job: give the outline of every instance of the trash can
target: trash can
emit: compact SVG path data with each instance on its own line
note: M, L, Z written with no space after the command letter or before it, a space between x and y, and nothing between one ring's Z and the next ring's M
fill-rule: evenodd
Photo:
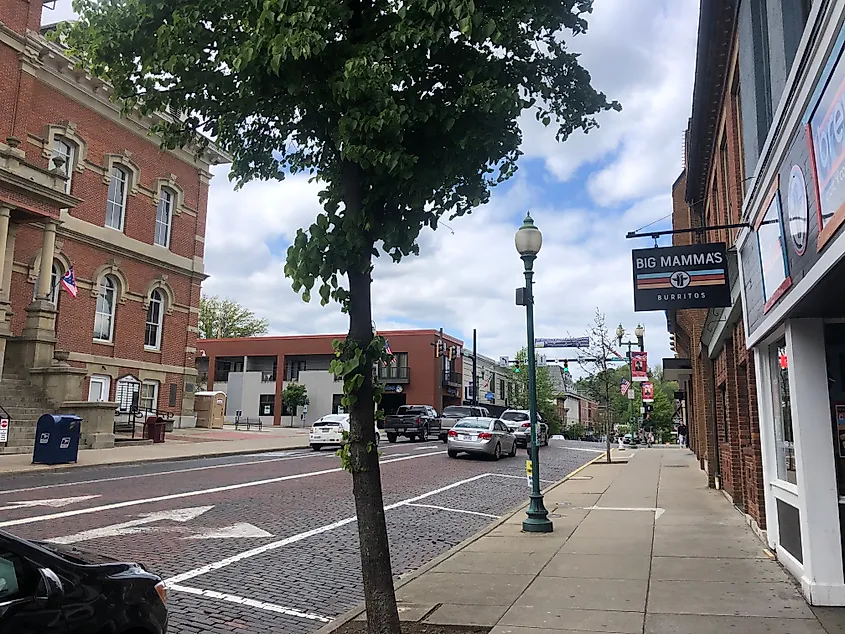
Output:
M79 416L68 414L44 414L38 420L36 426L36 435L32 463L52 465L77 462L80 434L81 420Z
M161 417L154 415L148 415L145 421L144 426L143 439L152 439L154 443L165 443L165 421Z

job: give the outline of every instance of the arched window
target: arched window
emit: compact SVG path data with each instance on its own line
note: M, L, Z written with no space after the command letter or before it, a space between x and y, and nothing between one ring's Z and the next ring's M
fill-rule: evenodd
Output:
M123 412L134 411L138 409L141 382L130 374L119 379L116 384L115 400L118 404L118 409Z
M100 341L112 342L114 325L117 290L117 284L113 277L109 275L102 278L99 287L99 292L97 297L94 330L94 339Z
M71 190L72 179L75 157L75 146L63 137L56 136L53 141L52 148L50 169L58 167L67 178L64 185L64 192L69 194ZM61 167L57 165L55 159L61 158Z
M64 274L61 266L58 262L54 261L52 267L50 292L47 299L56 306L58 305L59 291L59 283ZM33 299L36 299L40 276L35 283L33 291Z
M145 339L145 349L159 350L161 346L163 311L164 306L162 296L160 290L153 290L150 295L146 318Z
M176 199L175 193L170 188L162 188L157 208L155 231L154 244L168 248L170 239L173 210L174 203Z
M110 175L105 225L119 231L123 231L124 225L127 195L129 180L129 172L123 167L118 165L114 165L111 170Z

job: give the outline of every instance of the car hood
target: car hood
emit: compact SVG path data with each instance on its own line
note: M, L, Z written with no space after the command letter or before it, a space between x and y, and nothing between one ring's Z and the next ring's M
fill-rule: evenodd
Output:
M133 568L144 568L135 563L122 561L101 553L83 549L69 545L64 545L39 541L32 541L42 548L62 558L78 564L100 566L108 566L116 571L121 570L127 570Z

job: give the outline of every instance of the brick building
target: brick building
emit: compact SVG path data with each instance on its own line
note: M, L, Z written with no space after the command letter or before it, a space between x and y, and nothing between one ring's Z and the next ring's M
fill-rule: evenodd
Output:
M329 365L334 357L332 343L335 339L343 339L346 335L311 335L207 340L198 340L197 368L208 389L223 391L228 395L226 417L233 418L239 409L244 417L261 417L263 423L280 425L284 416L300 414L298 424L309 424L326 414L337 413L342 395L342 386L329 371ZM463 368L467 361L462 354L463 344L461 340L434 330L380 331L387 340L394 357L392 365L377 367L378 380L385 386L381 407L387 413L393 413L400 405L430 405L440 413L445 406L462 404ZM287 411L283 406L281 396L286 383L295 381L306 386L309 402L307 413ZM435 345L442 339L443 350L452 349L452 357L435 355Z
M145 408L170 411L180 423L192 421L198 308L203 271L203 250L210 167L225 159L214 150L198 158L191 148L163 151L148 130L157 117L121 116L118 106L109 101L109 86L76 67L57 44L46 41L41 32L43 3L35 0L5 0L0 6L0 253L0 361L3 365L0 404L11 411L12 429L7 443L0 443L0 451L31 450L32 422L15 414L16 397L31 386L45 408L83 408L83 401L131 404L134 398ZM108 406L86 410L83 440L89 444L108 443L111 429L100 429L95 439L90 421L108 416ZM60 288L59 280L72 266L80 293L75 298Z
M845 190L842 184L845 142L845 3L816 0L715 0L702 3L693 109L687 136L687 158L684 172L673 187L673 220L675 229L733 224L741 226L727 231L709 230L674 236L676 245L703 240L727 243L732 305L725 309L671 311L667 317L675 340L677 358L667 360L666 368L683 382L692 446L713 486L720 486L746 514L778 559L800 582L804 596L814 605L845 605L845 283Z

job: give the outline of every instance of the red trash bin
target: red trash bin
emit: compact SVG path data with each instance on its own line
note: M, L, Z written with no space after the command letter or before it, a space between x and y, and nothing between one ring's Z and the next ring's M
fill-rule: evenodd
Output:
M165 443L165 423L162 418L154 415L148 415L144 424L144 439L151 439L155 443Z

